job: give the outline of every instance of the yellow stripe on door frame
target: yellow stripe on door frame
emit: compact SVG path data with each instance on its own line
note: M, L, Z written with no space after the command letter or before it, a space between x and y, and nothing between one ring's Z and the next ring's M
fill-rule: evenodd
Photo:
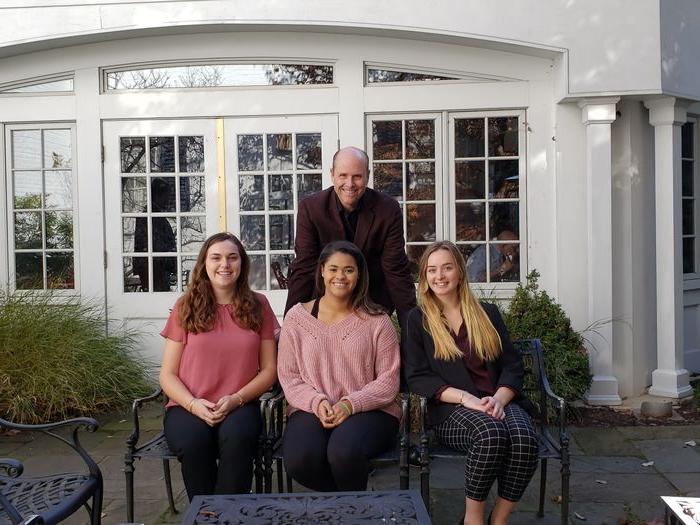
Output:
M226 200L226 189L225 166L224 126L224 118L216 118L216 140L217 162L217 187L218 199L219 219L218 221L219 231L227 231Z

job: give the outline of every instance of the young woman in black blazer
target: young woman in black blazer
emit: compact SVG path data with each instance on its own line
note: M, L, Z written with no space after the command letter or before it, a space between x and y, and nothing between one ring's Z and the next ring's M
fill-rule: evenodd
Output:
M479 302L472 293L467 282L464 258L452 242L440 241L428 246L420 261L418 293L418 306L409 313L404 338L404 368L410 391L429 397L428 424L433 427L437 438L446 445L468 453L465 474L465 524L483 525L487 496L494 481L498 479L498 497L489 518L489 524L505 525L516 503L521 497L537 467L537 438L530 419L524 407L529 403L522 395L523 367L520 355L513 347L498 309L493 305Z

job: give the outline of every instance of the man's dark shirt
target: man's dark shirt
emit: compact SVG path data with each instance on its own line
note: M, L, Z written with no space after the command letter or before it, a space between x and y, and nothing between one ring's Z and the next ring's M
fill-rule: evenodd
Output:
M354 242L356 233L359 213L361 211L364 195L359 200L355 209L349 212L345 209L337 195L334 193L336 205L343 224L345 235L345 241Z

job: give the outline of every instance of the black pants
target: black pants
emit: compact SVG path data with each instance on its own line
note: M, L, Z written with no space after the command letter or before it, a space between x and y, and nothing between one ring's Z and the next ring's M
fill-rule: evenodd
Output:
M167 410L164 421L165 436L169 446L181 461L182 473L187 493L190 500L196 495L217 494L248 493L251 488L254 461L261 429L261 421L258 403L249 403L233 411L220 423L212 428L203 421L177 405Z
M361 491L366 489L369 472L369 460L393 446L398 432L398 420L393 416L381 411L362 412L351 416L340 425L332 429L324 429L315 415L301 411L296 411L288 419L283 444L285 468L294 479L303 485L315 491Z
M485 501L494 481L498 478L498 493L500 497L513 502L519 501L537 467L538 455L538 446L537 437L528 414L518 404L510 403L505 408L505 420L498 420L482 412L465 408L460 406L444 421L435 427L436 437L446 445L467 453L467 459L465 469L465 493L468 498L478 501Z

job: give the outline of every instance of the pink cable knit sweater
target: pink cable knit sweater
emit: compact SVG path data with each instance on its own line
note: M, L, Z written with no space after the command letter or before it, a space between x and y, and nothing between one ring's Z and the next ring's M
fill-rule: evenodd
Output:
M314 413L322 400L327 399L332 405L343 398L351 402L354 412L364 412L378 409L400 418L400 410L395 400L399 387L399 347L395 330L388 315L373 316L353 313L344 319L329 326L315 318L299 303L289 310L284 321L279 341L278 376L289 405L289 413L298 410Z

